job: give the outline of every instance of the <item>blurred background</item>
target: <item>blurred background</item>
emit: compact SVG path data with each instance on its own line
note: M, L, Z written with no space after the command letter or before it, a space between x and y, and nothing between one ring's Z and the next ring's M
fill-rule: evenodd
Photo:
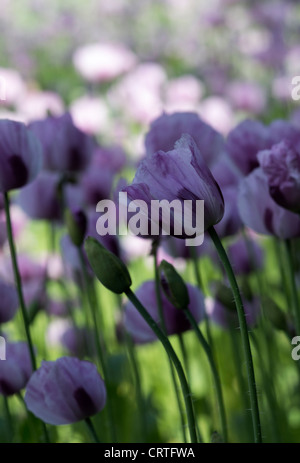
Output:
M91 0L84 4L78 1L56 1L30 0L26 2L14 2L3 0L0 13L0 23L2 34L0 75L7 80L7 99L1 102L1 118L13 110L17 119L28 120L40 118L49 113L58 114L69 108L78 126L102 138L124 144L132 157L142 155L142 137L150 122L163 111L194 110L225 135L240 120L250 115L269 121L276 116L283 117L298 106L291 100L292 78L297 75L300 56L299 35L300 21L300 9L297 1L252 1L214 0L208 3L203 1L151 0L117 0L110 2Z

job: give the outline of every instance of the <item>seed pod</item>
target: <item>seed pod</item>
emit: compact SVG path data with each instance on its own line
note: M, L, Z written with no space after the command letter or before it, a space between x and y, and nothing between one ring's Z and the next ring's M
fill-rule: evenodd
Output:
M118 257L109 251L95 239L91 237L87 237L84 245L88 260L93 271L101 283L108 289L116 294L120 294L127 291L130 287L132 283L130 275L126 266Z

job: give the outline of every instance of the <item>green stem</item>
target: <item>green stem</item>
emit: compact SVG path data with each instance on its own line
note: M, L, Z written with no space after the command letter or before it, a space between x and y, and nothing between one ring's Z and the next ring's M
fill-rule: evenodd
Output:
M190 389L188 384L181 364L171 344L168 339L144 307L137 298L130 288L125 292L128 298L137 309L140 314L151 328L154 332L163 345L168 355L172 360L177 372L180 382L184 397L187 415L189 429L190 435L191 443L197 443L197 439L196 426Z
M236 305L240 328L243 348L247 371L248 382L250 397L251 411L255 443L261 443L262 439L260 419L258 400L256 386L252 355L244 309L238 285L229 260L221 242L214 228L210 227L208 231L213 241L230 283Z
M84 284L90 310L94 327L95 338L95 342L98 358L102 369L104 380L108 382L109 376L105 357L104 356L100 342L100 334L98 326L98 322L96 312L97 306L97 302L95 297L94 288L91 288L91 286L87 272L86 265L84 259L83 251L81 247L78 248L80 258L83 277ZM108 393L107 402L107 409L113 442L117 442L116 431L114 424L113 412L113 408L110 395Z
M3 400L5 415L7 424L8 432L8 437L9 441L12 440L13 434L14 434L13 429L13 422L9 407L8 398L5 396L3 396Z
M89 417L84 420L94 443L101 443L98 437L93 424L90 418Z
M36 361L30 330L28 319L27 311L23 295L21 279L18 266L15 246L13 236L11 220L10 213L9 198L7 191L4 195L4 200L6 219L7 229L7 233L9 244L14 275L16 285L18 294L19 301L21 309L23 320L27 341L29 347L30 357L33 371L37 370L36 369Z
M137 400L137 405L139 413L141 430L141 434L144 439L147 440L147 422L146 418L144 398L142 393L141 380L138 363L136 356L135 348L131 339L127 333L126 335L126 339L129 357L131 362L134 377L135 389Z
M191 313L188 309L184 309L184 312L195 332L207 357L212 373L214 380L217 398L219 409L220 414L222 431L224 442L227 442L228 438L227 426L227 422L225 409L223 397L222 387L219 375L210 346L209 345L201 332L195 319Z
M164 317L162 300L161 295L160 282L160 278L157 259L157 255L158 243L153 242L154 267L155 277L155 283L156 299L158 307L159 319L161 328L164 334L167 335L167 331ZM175 392L178 409L180 417L182 433L183 439L185 444L187 442L186 437L185 423L184 416L184 412L182 403L178 389L177 382L174 370L173 364L169 356L168 357L169 364L173 387Z
M198 263L198 259L196 251L196 250L193 246L191 247L190 248L190 253L192 257L194 272L197 284L200 291L204 294L204 292L203 279L202 279ZM209 318L205 310L204 317L206 332L206 334L208 342L213 352L213 339L212 339L210 323Z
M190 371L187 352L185 343L183 337L182 333L179 333L177 336L179 343L180 349L182 356L184 368L185 369L188 380L190 380Z
M283 243L285 244L285 249L287 260L287 269L291 290L291 297L293 312L297 334L300 335L300 312L298 296L295 278L293 262L291 244L291 240L287 240Z

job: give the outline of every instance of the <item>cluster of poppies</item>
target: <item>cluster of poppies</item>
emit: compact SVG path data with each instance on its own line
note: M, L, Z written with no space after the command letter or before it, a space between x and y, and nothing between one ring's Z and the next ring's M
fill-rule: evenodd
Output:
M208 234L215 230L222 239L230 238L227 252L236 276L243 288L244 313L249 328L260 322L262 300L247 284L247 275L260 270L264 264L264 252L257 234L273 236L285 242L300 236L300 128L289 121L277 120L268 125L252 120L245 120L230 131L226 139L193 112L172 113L164 114L153 121L145 138L145 156L138 165L131 185L121 178L121 174L128 165L125 153L120 146L103 146L75 126L69 113L32 122L28 125L8 120L0 120L0 186L1 198L0 245L4 251L0 258L0 324L5 336L5 323L15 320L18 307L25 308L22 312L27 342L13 342L7 337L6 360L0 362L0 394L7 397L18 394L25 388L25 402L28 409L46 423L55 425L68 424L86 419L102 410L106 402L106 388L95 364L99 361L105 382L108 378L106 360L100 357L105 351L105 341L97 326L100 316L95 307L94 273L107 288L116 293L126 292L118 264L122 259L129 268L136 255L118 236L98 236L96 229L96 204L103 199L114 198L117 191L126 192L130 201L175 200L204 200L204 244L193 250L185 245L184 236L147 236L135 238L135 243L153 244L151 253L159 260L163 258L174 263L180 258L187 260L195 258L197 262L207 256L218 266L218 258ZM225 274L223 280L210 287L210 298L205 298L205 289L199 280L198 286L187 283L188 303L186 308L197 324L216 322L224 328L237 329L240 323ZM134 294L166 336L179 335L193 328L191 322L177 306L177 296L171 299L161 274L155 280L144 281ZM21 208L27 220L48 222L49 227L59 232L61 257L55 262L55 246L42 264L35 263L21 252L14 263L14 240L20 245L17 213ZM49 344L58 340L71 355L52 361L43 361L37 369L35 339L30 337L31 326L41 310L64 321L48 330L47 337ZM145 344L157 341L157 333L136 308L133 299L124 304L122 316L115 328L120 341L128 337L134 344ZM77 300L58 301L48 295L49 281L59 281L66 287L70 278L90 300L92 323L82 328L71 323L73 308L83 303ZM85 244L87 237L92 237L104 247L106 254L96 262ZM285 322L283 328L288 335L297 329L297 306L288 321L287 314L277 308ZM12 265L6 251L7 242L10 246Z

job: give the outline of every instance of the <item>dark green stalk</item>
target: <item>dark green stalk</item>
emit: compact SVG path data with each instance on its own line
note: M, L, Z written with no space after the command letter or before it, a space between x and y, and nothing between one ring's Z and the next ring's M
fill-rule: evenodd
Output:
M297 330L297 335L300 335L300 311L299 302L296 284L294 270L292 253L291 246L291 241L287 239L284 243L288 266L287 264L287 269L291 290L291 297L296 330Z
M13 428L13 422L7 397L5 396L3 396L3 401L5 416L7 425L7 429L8 439L11 440L13 436L14 433Z
M35 372L36 368L36 360L30 330L27 312L23 294L22 285L21 279L18 266L15 246L14 241L10 214L9 199L8 193L4 193L4 201L6 218L7 232L10 250L13 269L15 281L17 289L19 301L21 309L26 336L29 349L32 368Z
M160 325L164 334L167 335L167 333L163 311L163 307L162 303L160 287L160 279L157 260L157 243L153 243L154 266L155 278L155 283L156 299L158 307ZM175 392L178 409L180 417L182 433L183 439L185 444L187 442L186 437L185 424L183 407L178 389L177 382L174 370L173 364L169 356L168 357L169 364L173 387Z
M199 268L197 254L196 255L196 250L194 247L190 247L190 253L192 257L194 272L196 280L198 287L203 294L204 294L204 289L203 282ZM213 350L213 343L210 326L210 322L206 312L205 310L204 317L206 332L206 334L208 342L212 350Z
M168 339L144 307L137 298L130 288L125 292L128 298L137 309L140 314L151 328L154 332L163 345L168 355L172 360L177 372L180 382L184 397L187 415L188 425L190 434L190 438L192 443L197 443L197 439L196 426L193 407L190 390L181 364L171 344Z
M90 418L89 417L84 420L91 436L94 443L101 443L98 437L93 424Z
M91 287L88 274L87 273L86 264L85 264L83 252L81 247L79 247L78 250L80 258L84 284L90 310L94 327L95 340L95 344L99 361L102 369L104 380L107 381L109 376L107 367L106 360L104 356L100 342L100 335L96 313L97 305L97 301L95 298L95 293ZM108 393L107 402L107 409L109 418L110 428L113 440L113 442L116 442L116 430L114 424L113 412L113 408L110 396Z
M252 421L253 425L254 439L255 443L261 443L262 439L260 419L258 400L256 386L252 355L244 309L238 285L229 260L221 242L214 228L210 227L208 231L213 241L230 283L236 305L240 328L243 348L246 364L250 398Z
M144 397L142 392L141 381L138 363L136 356L135 348L131 339L129 335L126 335L126 337L128 352L132 367L134 379L136 396L137 398L137 406L139 413L141 429L141 433L145 440L147 439L147 423L145 411ZM143 438L142 441L143 443Z
M219 375L210 346L209 345L203 335L195 319L189 310L186 308L184 312L195 332L207 357L212 373L214 380L217 398L219 409L221 421L221 425L223 438L226 443L228 439L227 422L225 409L223 397L222 387Z

